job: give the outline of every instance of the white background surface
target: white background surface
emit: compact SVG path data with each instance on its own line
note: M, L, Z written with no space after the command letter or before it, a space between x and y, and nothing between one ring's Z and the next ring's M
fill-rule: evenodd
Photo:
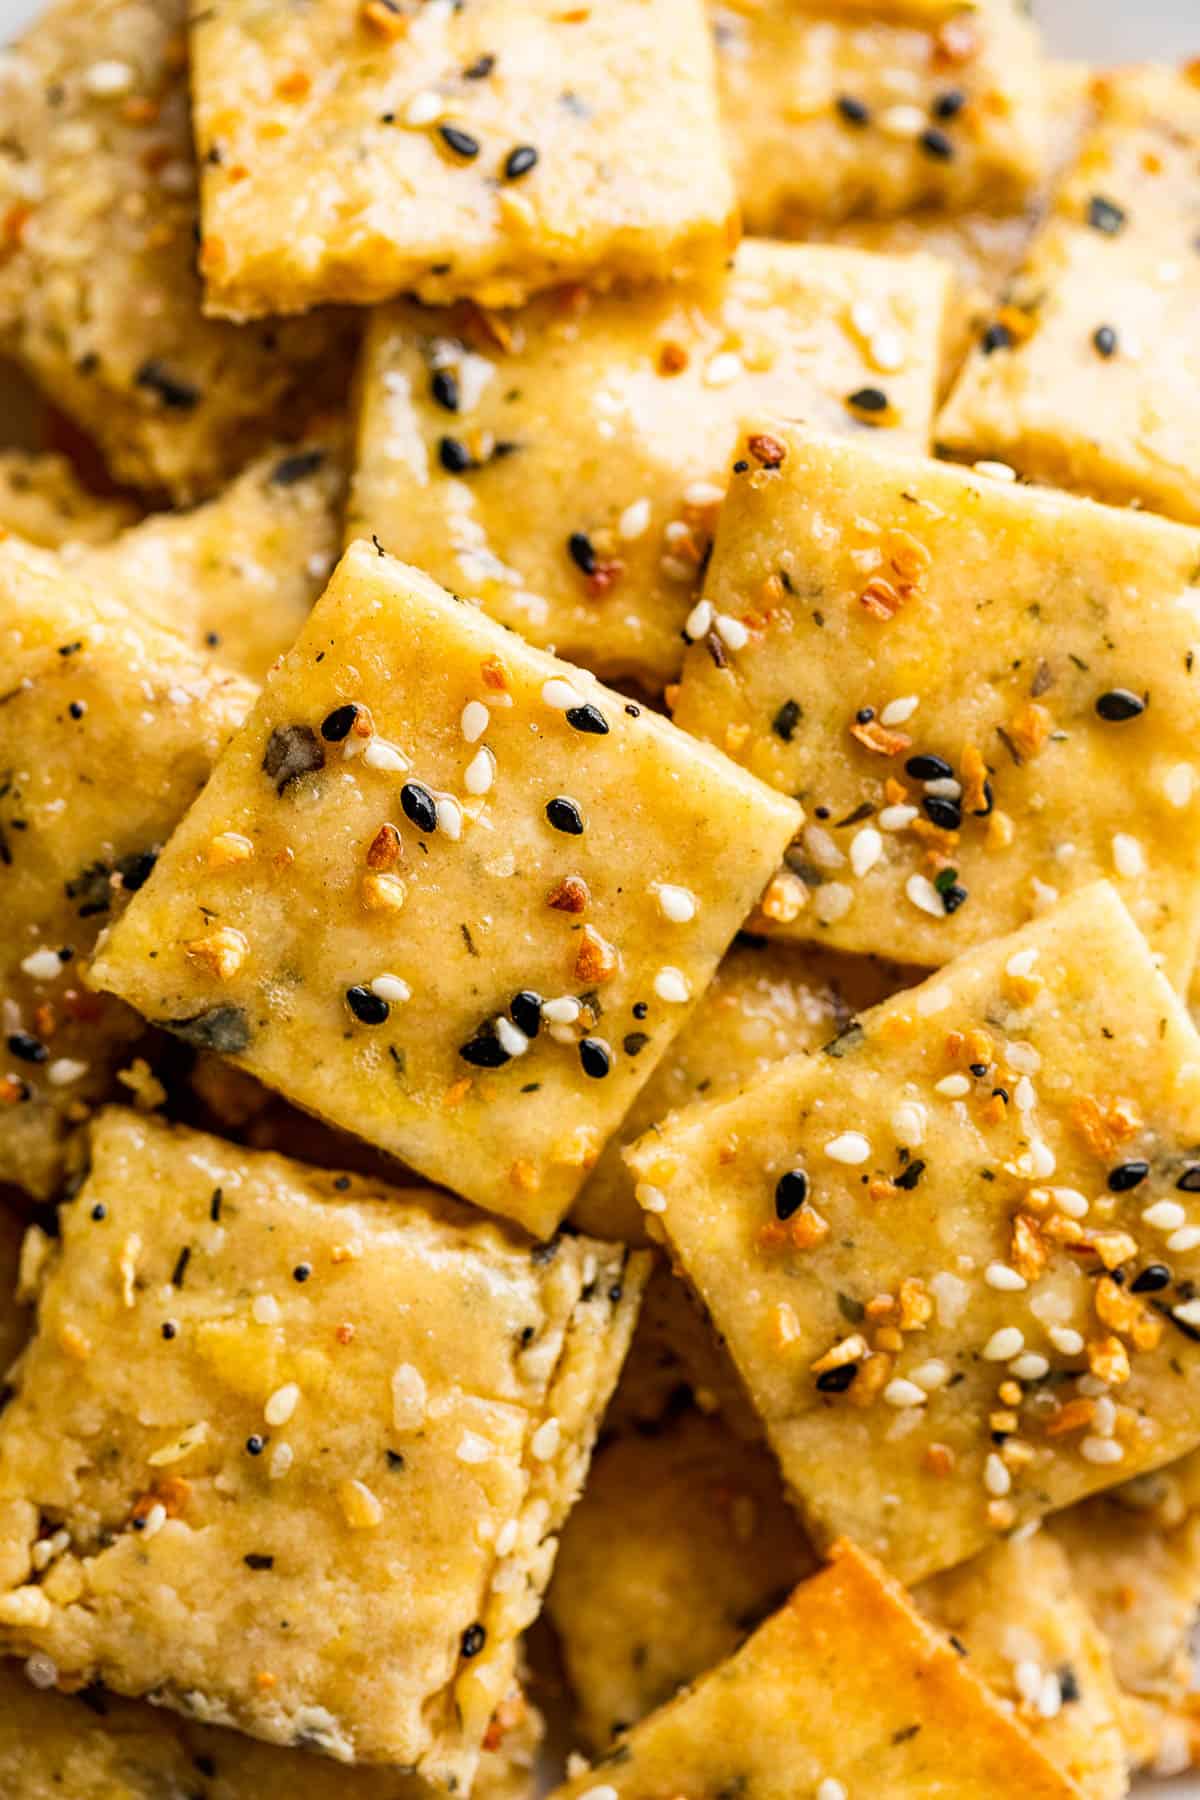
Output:
M1150 57L1171 58L1200 55L1200 0L1034 0L1034 10L1054 53L1102 65ZM1195 1777L1177 1782L1146 1784L1137 1791L1147 1800L1200 1800L1200 1779ZM4 41L39 10L39 0L0 0L0 41Z

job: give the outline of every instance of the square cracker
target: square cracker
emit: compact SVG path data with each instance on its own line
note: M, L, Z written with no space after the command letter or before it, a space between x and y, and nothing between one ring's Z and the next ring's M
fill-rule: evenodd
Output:
M207 503L183 512L153 514L102 546L68 545L61 554L74 576L157 624L171 628L198 650L218 654L225 665L259 681L294 640L325 583L338 553L345 460L338 440L310 439L292 448L275 447Z
M52 1198L64 1170L71 1127L110 1091L115 1069L144 1029L136 1016L116 1000L87 991L81 978L100 931L142 881L170 832L206 781L214 760L255 697L252 685L193 650L171 632L129 613L49 553L11 539L0 544L0 659L7 691L0 717L0 978L6 1021L0 1048L0 1181L14 1182L40 1199Z
M741 244L732 267L703 284L616 296L562 289L514 315L492 316L471 308L433 312L405 303L377 313L369 327L360 380L357 458L348 536L372 536L455 591L478 595L489 612L530 639L605 676L630 676L658 689L678 673L740 418L757 404L854 436L868 429L845 400L888 368L892 407L882 429L900 448L927 450L948 284L945 270L929 259L881 259L854 252L752 241Z
M118 496L98 496L84 487L67 457L53 453L35 453L14 449L0 452L0 526L39 546L53 549L69 542L104 544L137 520L138 510L129 500Z
M869 958L837 956L747 937L738 941L723 960L705 995L626 1115L571 1209L572 1223L595 1235L630 1242L644 1241L644 1222L622 1151L672 1111L703 1099L712 1100L738 1088L785 1056L816 1049L838 1034L860 1010L876 1003L912 978L912 972Z
M823 1055L783 1061L736 1097L677 1115L629 1152L641 1199L721 1331L815 1537L850 1532L910 1582L966 1559L994 1535L1180 1455L1200 1440L1197 1341L1188 1298L1200 1268L1200 1233L1188 1216L1200 1169L1187 1153L1200 1139L1200 1040L1111 887L1097 883L1020 932L963 955L951 968L867 1013Z
M355 331L345 320L322 314L242 332L202 317L195 262L196 182L187 90L185 26L188 0L55 0L15 46L0 57L0 204L4 241L0 264L0 345L29 371L60 407L96 439L119 479L187 501L211 490L280 432L344 389Z
M789 1600L735 1655L627 1734L614 1757L556 1789L554 1800L583 1800L598 1784L623 1800L654 1794L752 1792L763 1800L795 1800L821 1791L822 1782L840 1783L847 1794L886 1794L890 1800L909 1800L946 1792L950 1769L956 1800L981 1800L1020 1793L1042 1800L1067 1800L1080 1794L978 1681L952 1646L917 1615L904 1591L855 1546L843 1540L835 1546L831 1565L797 1587Z
M0 1431L0 1644L46 1657L69 1688L93 1681L274 1742L317 1750L344 1762L396 1762L442 1785L468 1787L488 1723L512 1684L516 1637L538 1610L562 1520L581 1487L596 1425L628 1344L648 1258L574 1237L539 1249L441 1196L335 1175L113 1109L93 1129L91 1174L62 1215L62 1241L41 1284L38 1327Z
M711 6L724 132L746 226L750 232L792 234L797 220L834 222L856 215L894 216L927 204L957 211L979 206L1001 211L1023 206L1041 175L1046 152L1042 73L1036 34L1015 0L983 0L972 16L923 27L873 19L819 16L792 0L765 0L752 8L716 3Z
M303 632L164 856L135 916L112 935L92 968L95 981L206 1047L222 1051L293 1100L477 1201L544 1234L555 1228L599 1152L701 993L801 816L798 808L665 721L525 643L417 572L361 543L349 548Z
M1195 249L1200 226L1200 76L1151 69L1107 78L1095 84L1100 114L1072 171L1055 193L1053 210L1007 295L1004 310L987 328L938 421L939 438L952 453L972 458L1001 458L1026 476L1116 503L1132 502L1183 520L1200 522L1200 357L1195 346L1195 322L1200 310L1200 262Z
M727 748L750 770L802 799L811 821L791 858L790 904L776 903L766 929L845 950L874 952L929 966L1012 929L1059 895L1104 875L1113 878L1174 983L1186 985L1200 928L1200 837L1190 823L1200 802L1200 670L1194 667L1200 610L1200 532L1167 521L764 423L748 428L704 589L716 615L734 618L739 638L689 650L675 712L676 723Z
M9 1800L114 1800L232 1800L296 1800L432 1800L438 1791L415 1775L380 1767L347 1768L306 1752L266 1745L241 1733L197 1723L145 1702L127 1700L97 1688L72 1696L34 1686L19 1662L0 1660L0 1789ZM495 1748L481 1755L472 1800L529 1800L532 1764L542 1730L538 1714L516 1689L498 1708L497 1722L512 1721Z
M718 266L737 237L732 184L722 155L711 50L700 0L607 0L604 6L565 8L555 0L475 0L471 6L315 0L301 8L264 8L254 0L228 0L195 13L192 36L194 110L202 174L203 268L209 310L236 318L303 310L327 299L372 304L406 291L435 304L470 296L490 305L517 304L542 287L572 279L673 279Z

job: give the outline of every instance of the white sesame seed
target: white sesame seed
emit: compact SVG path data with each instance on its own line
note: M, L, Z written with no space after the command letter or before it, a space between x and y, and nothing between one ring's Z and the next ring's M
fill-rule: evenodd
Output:
M961 783L952 777L937 777L923 782L924 792L932 797L956 800L960 798L962 793Z
M602 1784L589 1789L579 1796L579 1800L618 1800L618 1794L616 1789L610 1785Z
M926 129L926 117L921 108L910 104L899 104L887 108L877 116L879 128L888 136L899 139L917 138Z
M822 869L837 869L845 866L846 860L831 833L819 825L812 824L805 826L802 835L802 842L815 864Z
M702 599L691 610L685 623L685 631L688 638L695 642L706 636L712 625L714 614L714 609L709 601Z
M495 1024L496 1036L501 1047L511 1057L518 1057L526 1053L529 1047L529 1038L503 1014L496 1018Z
M439 118L443 110L443 102L439 94L432 90L420 90L409 99L404 108L403 115L404 123L411 128L420 129L432 123Z
M1180 809L1188 806L1194 795L1196 784L1196 770L1191 764L1181 763L1172 767L1164 777L1163 786L1164 792L1170 804Z
M509 1519L501 1528L495 1540L495 1546L496 1554L500 1557L506 1557L512 1552L516 1545L519 1533L518 1522L514 1519Z
M1106 1383L1087 1373L1080 1373L1076 1378L1076 1387L1078 1392L1086 1397L1093 1398L1106 1395L1108 1391Z
M1034 1140L1030 1142L1029 1161L1031 1172L1037 1179L1045 1179L1054 1173L1056 1166L1056 1157L1048 1144L1041 1140Z
M989 1494L997 1498L1004 1497L1010 1492L1012 1483L1009 1471L999 1456L993 1451L988 1454L985 1464L984 1477L984 1484Z
M392 1417L394 1429L402 1432L415 1430L424 1422L427 1408L427 1387L421 1372L411 1363L400 1363L391 1376Z
M697 572L694 565L672 555L665 555L661 557L659 566L662 572L668 579L683 583L692 583Z
M1091 1436L1086 1436L1080 1444L1080 1453L1085 1460L1097 1465L1113 1465L1122 1461L1125 1453L1123 1446L1114 1439Z
M46 1071L49 1082L54 1086L66 1086L78 1080L88 1071L89 1065L86 1061L64 1057L53 1060L48 1066Z
M867 1138L859 1132L847 1131L836 1136L824 1145L825 1155L837 1163L854 1166L865 1162L871 1156L871 1147Z
M1044 1676L1044 1672L1039 1664L1031 1659L1021 1659L1015 1663L1013 1671L1014 1684L1021 1699L1030 1705L1034 1704L1040 1691Z
M287 1383L278 1389L269 1397L264 1406L264 1419L270 1426L281 1426L287 1423L294 1413L301 1397L300 1389L296 1383Z
M491 1442L479 1434L469 1430L464 1430L458 1444L456 1451L457 1459L467 1464L478 1465L490 1460L494 1454L494 1447Z
M994 1332L983 1349L982 1354L986 1361L1005 1362L1020 1354L1024 1346L1024 1337L1022 1331L1014 1326L1001 1328Z
M47 1690L56 1686L58 1679L58 1668L51 1658L42 1652L35 1652L26 1659L24 1666L25 1676L36 1689Z
M941 896L928 878L921 874L915 873L909 877L905 887L906 895L912 904L929 915L940 918L945 916L945 910Z
M268 1465L268 1475L271 1480L282 1479L290 1470L294 1462L294 1452L291 1445L282 1441L274 1444Z
M813 900L813 909L819 921L825 924L831 924L844 917L852 905L855 897L853 889L843 882L826 882L816 890Z
M1118 874L1125 878L1132 879L1144 874L1146 866L1145 855L1140 841L1129 834L1116 833L1112 841L1112 848L1114 868Z
M944 1386L950 1377L951 1371L949 1365L940 1359L933 1358L909 1370L909 1378L927 1392L934 1391Z
M686 487L683 494L683 501L688 507L705 508L721 504L724 498L724 490L713 483L705 481L694 481Z
M653 889L660 912L669 921L675 923L689 923L696 917L697 903L694 894L687 888L673 884L659 883Z
M1022 1075L1014 1086L1013 1099L1019 1111L1027 1113L1033 1110L1036 1104L1036 1091L1028 1076Z
M1027 1075L1037 1074L1041 1067L1041 1056L1034 1046L1024 1041L1015 1041L1005 1046L1005 1059L1010 1068Z
M974 472L987 478L1007 483L1014 483L1017 479L1017 472L1012 466L996 460L985 459L975 462L972 466Z
M906 360L906 348L904 339L899 332L885 328L870 339L867 348L870 359L876 369L883 372L894 372L903 368Z
M363 761L366 766L386 772L406 772L411 766L409 759L395 746L376 736L370 740L363 752Z
M1078 1356L1084 1350L1084 1339L1077 1330L1064 1326L1054 1326L1048 1329L1048 1337L1053 1347L1064 1356Z
M883 852L883 840L879 830L872 826L864 825L855 835L850 844L849 851L850 862L854 874L861 878L878 862Z
M436 795L435 800L438 828L448 840L457 841L461 838L463 826L463 813L458 801L449 795Z
M461 715L460 726L463 738L469 743L476 743L487 730L490 723L490 713L488 707L480 700L471 700L464 707Z
M1200 1226L1192 1224L1183 1226L1168 1237L1166 1247L1169 1251L1183 1253L1196 1249L1200 1244Z
M1052 1671L1046 1674L1040 1686L1036 1701L1036 1708L1040 1716L1047 1719L1055 1717L1061 1710L1063 1702L1062 1689L1058 1675Z
M640 1207L645 1211L657 1214L665 1213L667 1209L667 1199L661 1190L649 1184L638 1183L635 1190L635 1197Z
M544 1000L541 1010L543 1017L549 1024L570 1025L578 1019L581 1009L580 1003L573 995Z
M643 497L627 506L620 515L617 528L619 537L624 541L631 542L643 536L649 525L651 517L651 504L648 498Z
M23 972L32 979L43 982L55 979L61 974L65 965L56 951L46 948L42 948L31 953L22 960L20 966Z
M530 1441L530 1452L537 1461L549 1461L557 1452L561 1438L561 1427L557 1418L552 1417L545 1420L534 1433Z
M260 1324L275 1324L282 1318L281 1308L273 1295L267 1294L255 1295L251 1310L254 1321Z
M712 387L726 386L735 381L744 373L744 366L741 358L736 352L728 351L714 356L709 362L704 371L705 384Z
M691 988L687 978L679 969L668 966L659 970L654 979L653 988L657 997L668 1004L685 1004L691 997Z
M1042 1379L1049 1371L1049 1360L1039 1353L1027 1351L1013 1360L1009 1365L1010 1374L1023 1381L1034 1381Z
M919 1101L905 1100L897 1104L892 1113L890 1122L892 1131L900 1145L910 1149L919 1145L923 1141L927 1112Z
M478 796L487 793L493 785L496 771L496 761L493 753L486 745L482 745L466 768L463 779L465 789L468 793Z
M135 71L130 64L114 59L102 59L90 65L84 73L84 85L88 93L95 97L106 98L122 96L130 92L135 80Z
M882 708L879 717L882 724L889 728L905 723L918 708L919 700L918 696L903 696L892 701Z
M941 1078L935 1085L935 1091L942 1096L950 1098L960 1098L969 1093L971 1084L967 1076L957 1073Z
M719 637L728 649L735 652L744 648L749 640L749 631L741 621L727 614L716 614L714 618L714 627Z
M998 1291L1018 1292L1025 1289L1028 1283L1016 1270L1001 1262L992 1262L985 1271L985 1280L989 1286Z
M919 815L919 808L904 804L897 804L883 808L877 816L879 825L883 829L889 831L898 831L907 828Z
M847 1790L841 1782L832 1777L826 1777L819 1783L816 1794L816 1800L847 1800Z
M1186 1224L1186 1211L1178 1202L1163 1199L1153 1203L1142 1211L1141 1216L1143 1222L1156 1229L1164 1231L1173 1231Z
M1172 1315L1182 1323L1194 1326L1200 1325L1200 1299L1191 1299L1172 1308Z
M901 1377L893 1378L884 1388L882 1398L889 1404L897 1408L905 1408L923 1405L927 1398L925 1390L914 1382Z
M372 992L378 997L390 1003L402 1004L411 999L412 991L410 985L400 977L389 973L383 973L373 978L369 985Z
M1096 1434L1107 1437L1113 1434L1117 1416L1115 1403L1102 1382L1100 1385L1101 1392L1093 1396L1096 1400L1093 1421Z
M1039 956L1039 949L1035 946L1015 952L1006 960L1005 973L1014 977L1024 977L1032 973Z
M161 1529L167 1518L166 1507L160 1502L155 1502L148 1510L144 1517L140 1534L144 1540L154 1537Z
M583 697L571 683L560 677L552 677L542 685L541 696L543 703L554 710L565 711L583 703Z
M1076 1219L1084 1218L1089 1210L1089 1203L1086 1197L1072 1188L1058 1187L1053 1190L1054 1200L1059 1209L1069 1217Z
M971 1290L966 1282L948 1271L939 1271L929 1280L929 1287L935 1301L939 1323L952 1330L960 1321L971 1296Z

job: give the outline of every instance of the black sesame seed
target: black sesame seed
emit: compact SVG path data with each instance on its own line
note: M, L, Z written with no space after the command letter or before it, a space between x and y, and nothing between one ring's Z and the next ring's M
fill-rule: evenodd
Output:
M245 1449L252 1456L260 1456L264 1450L266 1441L264 1437L258 1434L253 1434L245 1440Z
M345 993L345 1000L354 1017L366 1025L375 1026L383 1024L389 1016L390 1010L389 1004L366 985L355 985L348 988Z
M908 759L905 765L906 772L914 779L923 781L953 778L954 772L952 767L945 759L930 753L918 753Z
M431 393L435 402L450 412L458 412L460 404L460 392L458 380L455 374L449 369L442 368L434 371L431 381Z
M920 1159L913 1159L894 1179L894 1186L910 1192L916 1188L926 1168L926 1162Z
M647 1016L649 1008L647 1003L639 1001L632 1006L631 1010L634 1017L639 1020L644 1020Z
M402 787L400 797L402 809L406 816L421 832L432 833L437 830L438 819L436 802L431 791L420 782L408 781Z
M969 1065L969 1071L972 1076L977 1079L983 1079L987 1075L990 1065L983 1062L976 1062Z
M992 812L994 805L994 793L990 781L985 779L983 786L983 794L984 804L980 807L971 808L971 815L975 817L985 817Z
M782 1222L789 1220L807 1200L809 1189L809 1180L805 1171L797 1169L785 1172L776 1184L774 1196L775 1216Z
M607 735L610 729L607 721L599 709L590 702L583 705L567 709L565 715L567 723L574 729L584 734L599 735Z
M1150 1172L1149 1164L1141 1160L1131 1160L1112 1169L1108 1174L1107 1184L1111 1192L1118 1193L1127 1192L1139 1186L1148 1176Z
M504 172L507 179L517 180L529 173L538 164L539 154L536 148L530 145L521 145L512 150L505 161Z
M347 703L331 711L323 721L320 729L322 738L329 742L341 742L348 736L355 722L359 709L355 703Z
M1132 691L1122 688L1117 688L1104 693L1095 701L1095 710L1100 717L1108 722L1125 722L1138 716L1145 711L1145 701Z
M73 701L69 703L68 710L71 718L75 720L81 720L87 711L86 703L79 701Z
M1177 1190L1192 1193L1200 1192L1200 1164L1190 1164L1184 1170L1175 1183Z
M650 1041L650 1036L646 1032L636 1031L626 1034L623 1040L623 1048L626 1054L632 1057L637 1057Z
M496 58L494 54L484 54L463 70L463 78L469 80L479 80L487 78L495 68Z
M1151 1264L1139 1272L1130 1284L1130 1292L1137 1294L1157 1292L1169 1286L1173 1278L1169 1267L1162 1264Z
M292 1280L302 1284L308 1280L312 1272L312 1266L306 1262L301 1262L292 1269Z
M935 118L945 121L952 119L960 113L965 105L967 96L962 89L948 89L935 97L931 110Z
M513 996L509 1009L510 1017L519 1030L529 1039L536 1038L540 1030L541 1022L541 996L531 990L522 990Z
M295 485L317 472L326 461L326 453L319 448L295 453L280 460L271 472L270 480L273 485L288 487Z
M107 1218L107 1208L103 1203L97 1202L91 1209L91 1219L96 1222L101 1222Z
M439 442L438 452L441 465L445 471L454 474L463 474L473 467L473 459L468 448L461 440L448 436L443 436Z
M1117 334L1113 327L1106 325L1101 325L1092 333L1092 342L1097 352L1105 359L1109 359L1116 353L1118 346Z
M946 161L952 160L955 155L955 147L949 136L936 126L929 126L921 133L918 141L925 153L935 160Z
M437 127L440 136L449 149L459 156L467 160L473 159L479 154L480 146L479 141L470 134L458 127L446 123Z
M157 359L151 358L141 364L134 378L134 385L155 394L167 410L190 411L199 404L201 397L200 390L188 381L174 375Z
M1089 226L1106 235L1115 236L1121 231L1126 221L1125 211L1115 203L1099 195L1094 195L1089 200L1086 217Z
M578 1046L581 1065L585 1074L592 1079L602 1079L610 1073L612 1062L611 1051L604 1041L596 1038L584 1037Z
M948 886L941 892L942 903L946 914L954 914L968 898L968 890L956 883Z
M847 405L856 410L874 414L886 411L888 404L886 393L879 388L867 386L854 391L847 396Z
M243 1559L246 1566L254 1571L264 1571L271 1570L274 1565L274 1557L268 1554L251 1552L246 1554Z
M803 715L801 705L795 699L788 699L779 708L772 721L772 732L786 743L792 741L796 727Z
M748 460L742 459L735 461L732 467L734 473L743 473L748 472L751 466Z
M178 1328L174 1322L169 1320L163 1322L160 1329L162 1338L169 1341L176 1337Z
M184 1284L186 1273L191 1257L191 1247L185 1245L179 1252L171 1277L171 1284L177 1288L181 1288Z
M864 102L850 95L838 95L836 102L837 110L847 123L861 127L867 125L870 120L870 110Z
M961 808L958 801L947 797L935 795L926 795L922 802L923 808L931 822L945 831L956 831L961 827L962 819Z
M486 1029L461 1046L458 1053L462 1059L473 1066L483 1068L500 1068L511 1060L510 1053L503 1047L495 1033Z
M856 722L860 724L866 724L871 722L875 717L875 709L869 705L858 709L856 713Z
M567 539L567 547L569 555L583 574L590 576L595 573L597 566L597 558L594 546L585 532L573 531Z
M557 830L568 835L579 836L584 833L584 821L578 805L568 797L556 796L546 804L545 814L549 823Z
M37 1038L31 1034L23 1031L16 1031L7 1036L7 1047L11 1054L23 1061L33 1064L45 1063L50 1055L47 1047Z
M1064 1705L1078 1702L1082 1696L1079 1681L1075 1671L1069 1664L1064 1664L1057 1670L1059 1689Z
M462 1655L467 1658L475 1657L483 1648L486 1642L486 1630L482 1624L475 1622L466 1628L462 1634L461 1643Z
M816 1386L819 1391L829 1393L844 1393L852 1385L859 1372L859 1364L855 1362L848 1362L824 1371L816 1377Z
M985 328L980 340L980 347L985 355L991 355L997 350L1011 348L1014 341L1012 333L1008 326L998 321L994 321Z

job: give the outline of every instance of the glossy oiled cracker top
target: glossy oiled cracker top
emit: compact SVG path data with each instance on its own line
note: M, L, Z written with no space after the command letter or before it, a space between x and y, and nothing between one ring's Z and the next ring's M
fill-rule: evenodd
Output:
M238 317L301 311L326 299L371 303L405 291L435 303L468 295L489 304L510 305L561 279L674 279L717 266L736 238L732 186L720 145L710 45L701 0L608 0L604 6L567 7L554 0L475 0L471 6L401 0L314 0L302 7L263 6L256 0L225 0L195 11L192 35L194 121L203 170L201 263L210 310Z
M1150 516L1012 484L993 476L837 442L766 420L745 430L704 591L714 613L740 622L747 640L734 649L716 633L689 650L674 718L802 802L809 821L765 903L771 931L933 966L1019 925L1062 895L1097 877L1113 878L1172 981L1185 985L1194 960L1200 914L1200 759L1200 533Z
M553 1229L624 1112L690 1011L797 825L800 809L654 714L546 655L367 543L353 546L200 801L166 850L135 918L103 947L92 976L194 1042L230 1055L293 1100L386 1149L448 1186L543 1233Z

